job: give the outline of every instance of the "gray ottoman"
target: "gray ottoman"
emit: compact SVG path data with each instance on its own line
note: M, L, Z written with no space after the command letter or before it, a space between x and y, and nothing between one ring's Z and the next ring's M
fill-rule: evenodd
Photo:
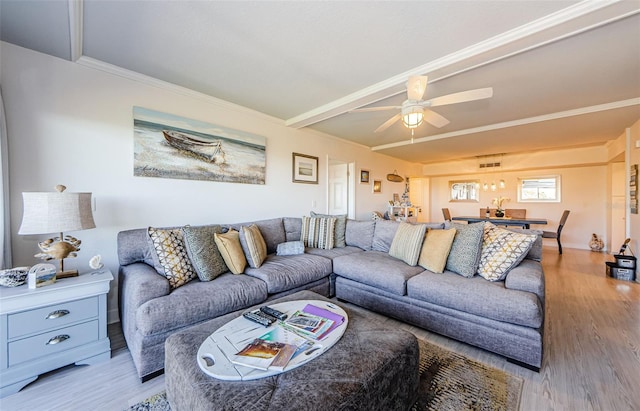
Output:
M173 411L188 410L364 410L407 410L416 399L419 379L419 348L415 335L369 319L345 308L349 316L348 327L340 341L317 359L295 369L275 376L251 381L222 381L203 374L196 362L196 354L202 342L214 331L235 317L241 315L241 311L225 315L174 334L165 341L165 380L167 396ZM310 291L303 291L269 302L274 303L285 301L309 299L329 300Z

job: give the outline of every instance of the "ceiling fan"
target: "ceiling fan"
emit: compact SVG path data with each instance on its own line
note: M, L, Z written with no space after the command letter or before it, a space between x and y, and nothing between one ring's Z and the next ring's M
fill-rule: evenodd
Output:
M407 100L404 101L401 106L385 106L355 109L349 112L367 112L396 109L401 111L378 127L374 132L382 132L399 120L402 119L403 124L412 131L426 121L434 126L439 128L448 124L450 122L444 117L428 108L433 107L447 105L489 98L493 96L493 90L491 87L471 90L455 93L427 100L422 100L426 91L428 76L410 76L407 85Z

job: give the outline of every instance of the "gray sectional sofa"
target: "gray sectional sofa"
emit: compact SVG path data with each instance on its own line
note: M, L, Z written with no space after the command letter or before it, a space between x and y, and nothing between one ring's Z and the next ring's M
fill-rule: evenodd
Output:
M389 254L389 249L400 223L386 220L370 221L346 220L345 246L329 249L307 248L302 255L275 255L278 244L301 240L301 219L285 217L223 226L225 230L254 224L258 227L266 245L268 255L259 268L246 267L243 274L224 273L211 281L192 280L178 288L171 289L169 281L154 268L154 251L145 228L123 231L118 234L120 316L124 335L139 375L143 381L162 373L164 366L164 343L168 336L193 325L236 311L302 290L308 290L355 304L423 328L505 356L510 360L536 370L541 366L544 322L544 276L540 261L542 241L540 235L525 259L509 272L504 281L488 281L478 276L467 278L447 270L438 275L417 265L411 266ZM428 224L433 229L444 228L444 224Z

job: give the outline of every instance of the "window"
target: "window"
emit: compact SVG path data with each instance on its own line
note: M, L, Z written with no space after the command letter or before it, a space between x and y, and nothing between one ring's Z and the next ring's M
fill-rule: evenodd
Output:
M471 181L449 181L450 191L450 201L455 202L479 202L479 190L480 184L478 180Z
M518 202L560 202L560 176L548 176L544 177L518 178Z

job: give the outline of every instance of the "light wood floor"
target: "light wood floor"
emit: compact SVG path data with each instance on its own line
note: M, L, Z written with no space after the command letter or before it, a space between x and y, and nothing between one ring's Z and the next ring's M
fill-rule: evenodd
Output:
M543 260L547 282L547 296L544 364L539 374L507 362L504 358L375 314L371 315L411 331L420 337L462 353L477 360L523 378L524 384L521 400L521 410L541 411L546 410L640 410L640 284L614 280L606 277L604 261L614 259L603 254L588 251L567 249L559 256L556 248L545 248ZM131 357L124 344L118 323L109 326L112 344L112 359L108 362L91 366L69 366L44 375L18 393L0 400L0 408L4 411L17 410L121 410L164 389L164 375L142 384L137 379Z

